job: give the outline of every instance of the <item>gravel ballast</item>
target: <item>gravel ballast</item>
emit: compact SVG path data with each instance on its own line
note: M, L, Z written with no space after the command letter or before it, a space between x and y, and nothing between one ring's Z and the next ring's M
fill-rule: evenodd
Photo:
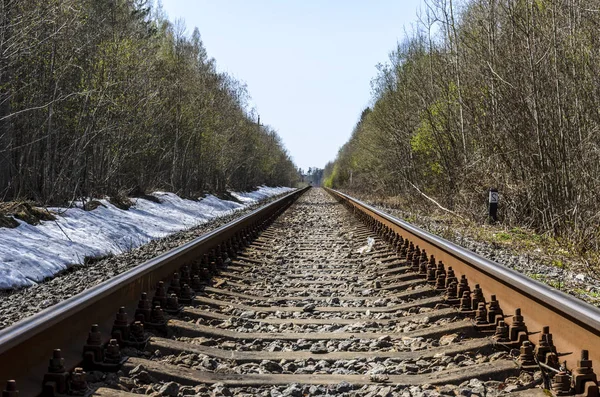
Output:
M0 329L5 328L22 319L26 318L113 277L159 255L190 241L248 213L265 204L284 195L278 196L269 198L228 215L218 218L184 231L178 232L164 238L158 239L125 253L101 259L86 265L76 265L50 279L33 286L15 290L0 291Z
M541 372L520 372L514 362L519 350L499 349L487 336L474 332L470 318L443 300L443 293L412 272L395 248L389 245L321 189L310 189L243 250L225 255L204 286L195 288L195 296L175 311L167 311L164 326L144 326L145 334L151 337L143 347L121 347L123 364L117 373L87 371L89 390L106 387L140 395L181 397L186 396L365 396L372 397L409 396L504 396L516 390L533 388L541 382ZM178 240L167 239L152 250L136 257L138 263L211 229L204 225ZM110 257L85 268L86 275L94 268L98 282L107 277L108 267L115 274L124 270ZM76 269L56 282L62 286L67 278L71 284L86 278L80 273L77 279L69 279L83 269ZM179 281L175 277L170 286L174 292Z
M538 247L530 249L513 249L508 245L480 240L473 236L472 229L463 227L455 227L445 221L435 217L409 212L372 203L366 198L360 198L365 202L384 212L403 220L410 219L408 222L428 232L446 239L483 257L571 295L575 296L595 306L600 306L600 279L596 273L583 263L561 257L559 262L561 266L552 265L552 257Z
M540 380L540 373L523 373L500 382L473 378L456 384L438 385L400 386L387 383L392 375L430 376L447 371L472 371L474 367L514 358L516 352L496 351L490 346L452 353L444 350L457 343L472 342L472 336L459 331L413 337L408 333L471 323L445 305L415 307L410 310L394 309L396 305L409 302L394 296L394 292L381 287L393 283L396 275L382 272L393 268L395 254L379 239L374 240L371 249L363 254L364 245L372 238L361 229L351 215L321 190L307 192L267 230L269 235L244 252L211 280L211 286L198 294L206 304L192 303L193 308L184 308L170 325L176 327L175 320L182 328L172 329L143 352L127 352L153 363L128 367L117 377L109 375L97 384L144 395L158 396L370 396L501 396L522 388L530 388ZM327 385L293 383L275 386L233 387L222 383L186 385L171 381L167 375L156 374L164 367L188 369L196 372L230 375L290 375L341 376L364 375L374 384L351 384L345 381ZM212 328L215 332L191 336L181 330L195 325ZM274 333L291 334L288 338L274 339L260 336ZM221 316L217 318L195 317L200 312ZM413 286L402 288L402 292L417 291L418 282ZM169 339L179 347L174 354L168 346ZM354 333L351 337L335 338L338 333ZM340 353L347 354L347 358L331 357ZM390 312L377 312L378 307Z

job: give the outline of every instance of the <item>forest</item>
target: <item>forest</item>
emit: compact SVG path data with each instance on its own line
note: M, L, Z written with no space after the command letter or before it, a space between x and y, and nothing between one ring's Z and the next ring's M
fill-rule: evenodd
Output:
M258 117L248 104L249 95L244 84L227 74L218 72L215 60L208 57L197 28L189 35L183 23L169 21L159 7L151 7L151 0L0 0L0 200L28 199L45 204L60 204L76 198L143 193L153 189L163 189L187 196L230 189L245 190L261 184L290 186L298 179L297 170L276 132L258 121Z
M383 196L398 196L410 203L435 202L446 209L472 219L484 219L489 187L500 191L500 213L502 222L528 226L540 231L571 238L586 250L598 243L600 211L600 34L600 8L597 0L427 0L412 30L389 55L389 60L379 65L377 75L372 81L372 104L362 112L349 140L339 151L335 160L326 166L324 185Z

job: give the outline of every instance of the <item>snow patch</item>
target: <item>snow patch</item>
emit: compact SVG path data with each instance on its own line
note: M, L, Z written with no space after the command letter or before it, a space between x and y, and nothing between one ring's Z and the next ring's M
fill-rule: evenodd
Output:
M209 195L198 201L183 199L172 193L164 192L156 192L152 194L160 199L160 204L141 198L133 200L134 204L128 211L120 210L105 199L99 200L105 207L101 206L89 212L79 208L49 208L59 214L56 221L44 221L39 225L33 226L19 220L20 225L15 229L0 228L0 289L16 288L33 285L67 268L71 265L83 263L85 257L92 257L125 252L148 242L206 222L217 217L237 211L266 198L293 190L286 187L263 187L253 192L231 192L232 196L240 200L242 204Z

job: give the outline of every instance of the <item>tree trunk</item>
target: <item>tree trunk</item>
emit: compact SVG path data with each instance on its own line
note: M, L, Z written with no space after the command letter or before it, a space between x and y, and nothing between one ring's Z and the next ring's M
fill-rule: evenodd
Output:
M11 127L11 121L7 118L11 112L10 103L10 99L11 95L9 86L10 78L10 65L6 55L6 48L10 39L11 5L12 0L0 0L0 87L3 87L0 93L0 200L12 198L14 194L14 188L11 183L12 167L12 163L13 131Z

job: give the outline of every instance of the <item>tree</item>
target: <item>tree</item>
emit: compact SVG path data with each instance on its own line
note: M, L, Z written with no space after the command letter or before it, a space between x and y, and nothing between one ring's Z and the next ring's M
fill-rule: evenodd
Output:
M427 200L421 192L450 208L477 217L484 207L484 192L492 185L503 193L503 213L505 222L532 225L540 230L561 234L577 233L576 238L588 244L596 239L600 211L598 207L600 127L600 93L596 79L600 55L600 40L594 32L599 20L593 1L543 0L431 0L417 28L392 52L388 63L379 66L379 73L373 81L373 105L356 126L350 139L340 150L334 163L326 166L325 183L336 187Z
M172 23L164 18L159 10L153 11L148 0L53 0L49 2L0 0L0 188L3 199L29 198L48 203L64 203L78 197L126 194L154 189L166 189L190 197L206 191L233 189L248 189L261 184L293 184L297 179L295 168L276 132L265 126L256 126L248 109L248 94L245 85L227 75L216 72L215 61L209 58L197 28L189 36L182 21Z

